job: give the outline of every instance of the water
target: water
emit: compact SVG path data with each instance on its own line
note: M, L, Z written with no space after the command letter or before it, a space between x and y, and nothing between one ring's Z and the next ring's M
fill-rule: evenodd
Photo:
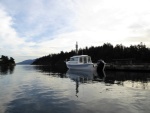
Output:
M48 68L50 67L36 66L21 66L17 65L17 66L9 68L0 68L0 113L92 113L90 112L97 113L148 113L150 110L150 73L121 72L117 72L107 71L104 73L99 73L84 71L85 72L79 71L74 71L70 70L66 72L65 70L53 69Z

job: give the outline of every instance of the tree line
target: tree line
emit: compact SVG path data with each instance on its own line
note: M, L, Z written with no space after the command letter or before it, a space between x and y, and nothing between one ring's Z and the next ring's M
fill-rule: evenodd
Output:
M101 46L97 46L97 47L92 46L88 48L89 47L86 47L82 49L80 48L78 52L78 55L82 55L82 54L91 56L92 60L92 62L96 63L99 59L103 59L106 63L110 63L113 62L114 59L132 59L133 61L133 63L150 63L150 48L146 47L146 45L141 42L140 44L136 45L131 45L128 47L121 44L118 44L114 46L113 45L109 43L105 43ZM70 52L65 52L61 51L60 53L56 54L50 54L46 56L41 57L35 60L32 64L35 65L55 65L64 64L64 61L72 56L76 54L75 50L71 50Z
M0 59L0 66L4 66L15 65L15 61L14 58L10 57L9 59L8 56L6 56L2 55Z

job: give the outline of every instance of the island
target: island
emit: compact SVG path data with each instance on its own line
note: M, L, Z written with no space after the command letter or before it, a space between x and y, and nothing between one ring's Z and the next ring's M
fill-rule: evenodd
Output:
M0 66L15 66L15 62L14 58L10 57L9 59L8 56L6 56L2 55L0 59Z

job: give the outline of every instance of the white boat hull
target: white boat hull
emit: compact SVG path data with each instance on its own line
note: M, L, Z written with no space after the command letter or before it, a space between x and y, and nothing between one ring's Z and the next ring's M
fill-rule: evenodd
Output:
M94 70L98 67L97 66L93 66L95 65L90 63L91 64L86 63L88 64L67 64L66 62L67 68L71 69L84 70Z
M103 70L105 63L104 61L100 60L95 64L93 62L92 64L91 57L87 55L78 55L76 56L70 57L70 60L65 62L67 63L66 64L67 68L71 69L82 70L98 70L96 69L100 70Z

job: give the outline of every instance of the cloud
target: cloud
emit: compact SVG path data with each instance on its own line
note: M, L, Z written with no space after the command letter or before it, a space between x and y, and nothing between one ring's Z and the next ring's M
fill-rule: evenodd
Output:
M44 39L48 37L46 36L52 36L56 34L60 30L65 28L69 25L71 20L70 17L72 15L72 11L70 8L70 4L67 5L67 0L66 0L62 2L59 0L54 1L52 0L38 0L40 1L34 0L30 0L22 1L14 0L14 5L15 3L17 4L13 7L4 1L4 3L6 6L8 10L7 11L13 16L14 24L15 22L14 27L17 31L20 36L25 38L27 40L37 41L41 41L41 39ZM11 11L12 9L13 11L13 12Z
M12 18L6 13L4 9L1 8L0 11L0 27L1 25L0 30L0 35L1 45L0 45L2 50L4 50L1 52L6 51L11 52L8 54L12 54L12 51L10 50L13 50L17 48L17 46L22 45L24 43L23 39L19 38L16 31L11 27L13 24Z
M128 46L131 44L135 43L137 44L141 42L145 42L144 38L146 34L145 33L149 28L150 30L149 15L150 17L149 6L146 4L149 4L149 1L145 0L144 1L138 0L134 1L122 1L116 0L112 1L106 0L107 1L93 0L88 0L90 1L82 0L77 0L73 2L74 5L73 10L75 15L74 20L74 21L71 26L75 29L71 32L64 32L56 36L56 38L50 42L55 42L55 44L60 42L62 41L65 43L61 43L60 46L64 46L61 44L67 44L71 46L69 47L74 47L74 43L78 40L80 47L91 46L91 45L95 46L100 45L106 42L109 42L115 45L116 44L120 43L124 44ZM138 8L141 7L143 8Z
M135 42L145 42L144 38L146 34L144 33L148 31L150 28L150 20L149 22L150 16L150 9L148 5L150 2L147 0L141 1L143 0L131 0L133 1L126 0L122 1L118 0L109 1L109 0L98 1L100 0L88 1L88 2L83 0L82 2L77 0L76 5L76 17L74 25L76 29L76 31L80 31L77 33L80 34L81 38L83 39L82 42L87 39L91 44L89 43L91 46L93 42L96 45L95 41L100 42L109 42L113 44L122 43L126 45L129 45L133 43L133 41L128 40L129 38L134 39ZM130 26L134 26L137 25L136 27L132 27ZM128 43L123 43L126 42Z
M0 27L1 25L0 30L0 55L6 55L10 57L14 57L16 58L20 56L27 55L25 56L30 56L34 55L37 57L39 55L35 55L34 53L32 53L32 46L36 44L33 42L26 42L24 38L20 37L19 37L18 33L13 26L14 25L13 18L6 12L5 8L1 7L0 10ZM22 59L18 59L15 61L19 61Z
M118 44L122 43L123 45L138 44L142 42L150 47L150 43L146 41L149 40L150 20L150 9L149 5L150 1L148 0L111 0L64 0L62 3L62 0L28 0L22 1L14 0L10 4L10 0L0 0L0 27L0 36L1 44L0 46L1 50L1 54L8 54L16 56L16 58L20 57L27 56L34 58L34 57L43 56L52 53L57 53L61 51L69 51L75 48L76 40L79 44L79 48L83 48L87 46L97 46L107 42L114 44Z
M46 3L42 0L38 1L34 0L33 1L27 0L26 2L22 1L18 2L19 1L15 0L14 1L10 6L10 3L6 1L2 1L1 7L2 6L5 8L1 9L3 8L0 9L1 13L1 26L0 32L1 46L2 50L1 54L7 55L8 54L13 54L13 56L23 56L21 55L30 56L40 56L45 55L50 53L49 48L50 47L47 48L48 43L46 43L48 39L48 41L49 41L53 39L53 35L61 33L65 31L67 31L71 30L71 27L68 27L69 23L69 19L70 13L72 16L71 10L67 10L70 6L69 4L67 8L66 2L64 2L60 4L58 2L60 1L53 2L55 1L46 1ZM42 44L45 42L47 45ZM54 50L51 51L54 53Z

